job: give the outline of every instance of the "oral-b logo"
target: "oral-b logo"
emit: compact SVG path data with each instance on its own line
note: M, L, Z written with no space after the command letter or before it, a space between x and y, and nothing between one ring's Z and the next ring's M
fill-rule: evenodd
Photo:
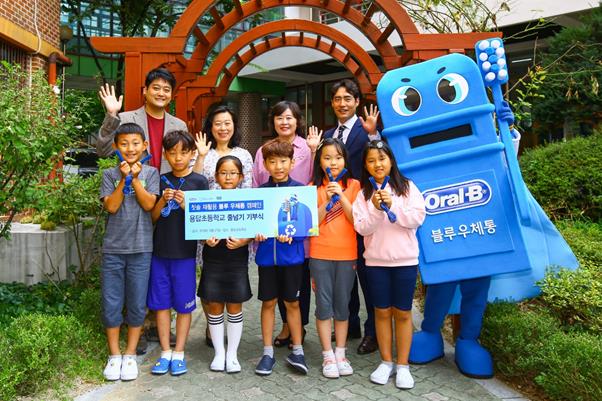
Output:
M490 201L492 194L491 188L488 183L482 180L473 180L465 182L459 183L431 189L423 192L423 196L426 204L426 213L432 215L484 205Z

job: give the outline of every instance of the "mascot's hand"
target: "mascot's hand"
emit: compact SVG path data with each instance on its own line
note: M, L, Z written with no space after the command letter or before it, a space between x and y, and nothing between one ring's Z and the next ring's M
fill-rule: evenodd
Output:
M515 118L513 113L507 101L502 101L501 104L501 108L498 113L498 118L503 121L504 121L510 126L514 124Z

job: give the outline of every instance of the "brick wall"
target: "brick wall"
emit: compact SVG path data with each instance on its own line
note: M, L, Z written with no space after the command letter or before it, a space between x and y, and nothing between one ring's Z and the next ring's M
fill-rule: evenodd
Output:
M59 24L60 26L60 0L37 0L37 25L42 38L57 48L60 47ZM36 35L34 22L35 6L36 0L0 0L0 15L26 30Z
M34 21L37 21L37 28L43 40L55 47L60 49L60 35L59 31L60 21L60 0L0 0L0 16L6 19L33 34L36 35L36 27ZM13 62L17 62L25 68L29 68L29 64L30 58L32 71L40 69L45 69L48 63L47 58L40 55L35 55L27 54L26 60L8 60Z

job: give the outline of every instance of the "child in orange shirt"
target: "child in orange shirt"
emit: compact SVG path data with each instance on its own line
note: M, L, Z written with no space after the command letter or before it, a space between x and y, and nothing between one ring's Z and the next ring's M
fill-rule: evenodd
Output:
M357 242L353 222L352 205L360 189L360 183L352 178L349 171L344 171L348 168L347 153L344 145L339 139L327 138L318 149L314 161L313 182L318 188L318 202L319 236L310 238L310 259L309 264L316 300L316 325L323 351L323 375L329 379L353 374L353 370L345 355L349 312L348 304L356 273L355 268L357 256ZM336 342L336 352L332 351L331 336L331 321L333 317Z

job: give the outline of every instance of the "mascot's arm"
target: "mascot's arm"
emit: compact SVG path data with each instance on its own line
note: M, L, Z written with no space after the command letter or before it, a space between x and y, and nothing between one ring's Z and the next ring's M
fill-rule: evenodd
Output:
M386 218L386 214L376 209L370 200L366 201L361 193L357 197L352 207L354 222L354 228L360 235L365 236L373 234L377 230L380 225L384 224Z
M410 181L409 184L409 192L407 196L398 197L394 197L391 210L396 214L397 218L396 223L405 228L412 229L418 228L424 221L426 215L424 198L414 183Z

